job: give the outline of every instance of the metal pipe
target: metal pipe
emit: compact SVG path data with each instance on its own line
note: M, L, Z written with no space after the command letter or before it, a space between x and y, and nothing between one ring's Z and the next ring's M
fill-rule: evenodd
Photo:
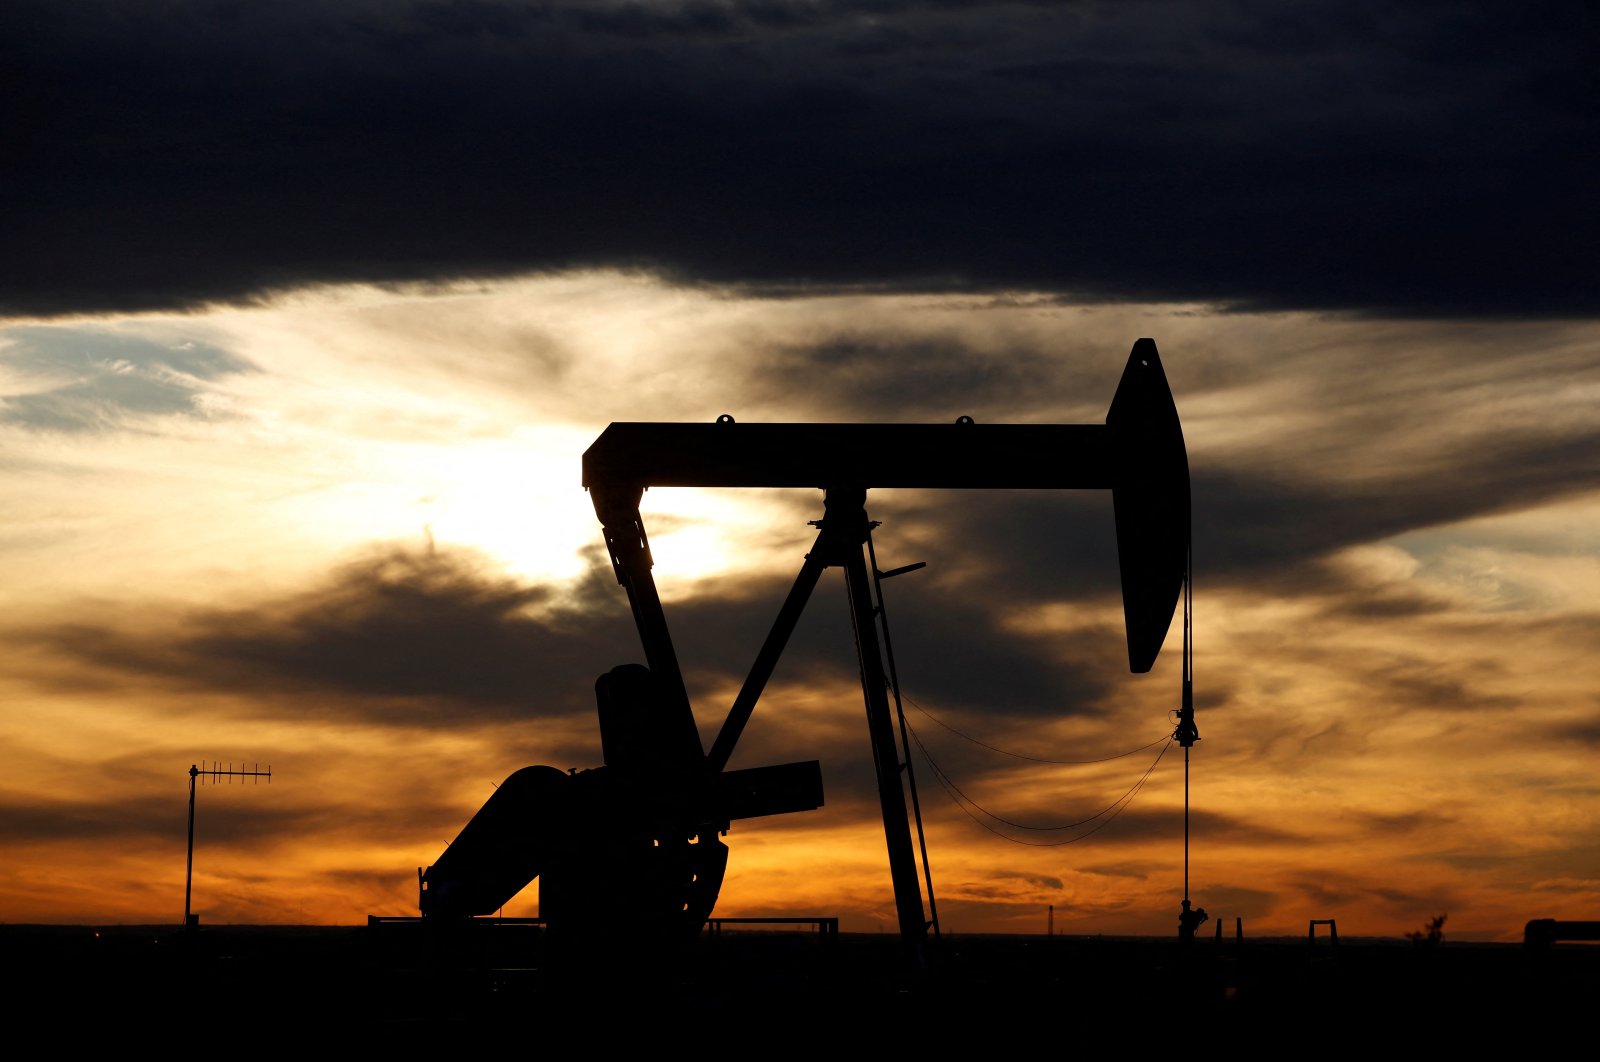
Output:
M864 545L868 528L864 505L864 490L830 490L827 495L828 515L825 526L831 525L841 546L847 541L858 543L836 559L844 569L859 662L872 752L876 772L900 932L917 970L925 969L926 959L923 946L928 928L918 883L896 741L886 693L887 684L876 629Z

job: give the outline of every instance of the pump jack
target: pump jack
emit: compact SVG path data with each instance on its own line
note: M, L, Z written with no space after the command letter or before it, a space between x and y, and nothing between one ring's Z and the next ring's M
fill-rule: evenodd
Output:
M942 425L735 423L612 423L583 455L583 484L591 495L617 579L628 595L647 663L615 667L595 684L604 766L579 772L534 765L511 774L421 877L423 920L459 920L492 913L539 876L540 908L552 944L577 952L617 942L625 924L635 945L670 947L692 940L712 914L729 853L721 840L732 820L815 809L823 805L820 765L815 760L733 771L725 767L823 569L842 567L850 603L901 938L920 957L929 924L925 916L871 595L866 494L870 488L1012 488L1111 489L1131 672L1148 673L1162 648L1187 574L1190 494L1187 458L1177 411L1152 339L1144 338L1132 350L1103 425L978 425L967 417ZM708 753L704 750L651 570L653 561L638 503L651 486L814 488L825 492L817 538Z

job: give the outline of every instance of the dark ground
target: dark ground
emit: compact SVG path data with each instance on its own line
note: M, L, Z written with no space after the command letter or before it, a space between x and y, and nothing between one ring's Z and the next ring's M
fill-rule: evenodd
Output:
M8 973L7 1026L13 1037L32 1032L60 1041L211 1046L231 1057L304 1052L310 1042L421 1051L653 1049L664 1052L812 1055L822 1049L933 1049L941 1054L1101 1048L1330 1056L1374 1049L1385 1054L1499 1047L1554 1052L1575 1034L1590 1042L1600 1007L1600 945L1559 944L1543 955L1510 944L1445 943L1421 949L1404 940L1199 940L1186 950L1170 939L944 935L921 972L892 936L843 934L828 944L808 927L794 932L731 932L701 939L683 961L656 970L637 954L583 976L546 967L542 930L531 926L479 926L467 938L431 940L414 923L357 927L205 926L187 935L178 927L0 926L0 948Z

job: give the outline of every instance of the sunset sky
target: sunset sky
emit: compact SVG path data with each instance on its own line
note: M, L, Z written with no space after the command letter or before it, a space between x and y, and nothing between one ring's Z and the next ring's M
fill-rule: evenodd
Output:
M507 775L524 766L599 767L594 680L643 654L580 476L583 450L613 421L1102 423L1133 342L1156 340L1182 421L1192 480L1197 743L1189 757L1189 895L1233 932L1292 935L1333 917L1341 935L1400 935L1446 913L1446 939L1517 940L1529 918L1600 919L1600 294L1593 5L1322 2L1019 3L523 0L9 1L0 10L0 499L0 922L179 923L183 910L189 765L271 769L271 784L203 784L197 796L193 906L205 923L350 923L417 912L417 878ZM1168 746L1181 683L1181 622L1149 675L1128 673L1109 493L877 490L868 496L880 566L928 565L884 586L943 930L1059 933L1170 934L1185 884L1183 749ZM718 915L838 915L845 931L894 931L895 912L842 578L827 572L730 766L820 759L827 803L816 811L734 823ZM703 741L709 746L815 534L820 491L659 489L641 505ZM537 914L533 887L503 913Z

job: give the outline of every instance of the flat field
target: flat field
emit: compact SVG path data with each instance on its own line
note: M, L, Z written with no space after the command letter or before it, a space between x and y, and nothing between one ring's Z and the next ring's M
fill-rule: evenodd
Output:
M872 1047L950 1052L1108 1049L1229 1051L1253 1056L1487 1048L1549 1050L1592 1029L1600 994L1600 945L1560 944L1541 954L1510 944L1443 943L1428 949L1389 939L1198 940L1185 949L1175 939L945 935L914 956L894 936L750 931L706 935L670 957L627 948L576 965L551 961L540 926L486 924L447 938L411 925L305 926L0 926L11 1033L115 1044L145 1042L150 1034L177 1037L191 1049L210 1044L232 1056L280 1054L308 1036L343 1045L435 1050L651 1048L805 1056Z

